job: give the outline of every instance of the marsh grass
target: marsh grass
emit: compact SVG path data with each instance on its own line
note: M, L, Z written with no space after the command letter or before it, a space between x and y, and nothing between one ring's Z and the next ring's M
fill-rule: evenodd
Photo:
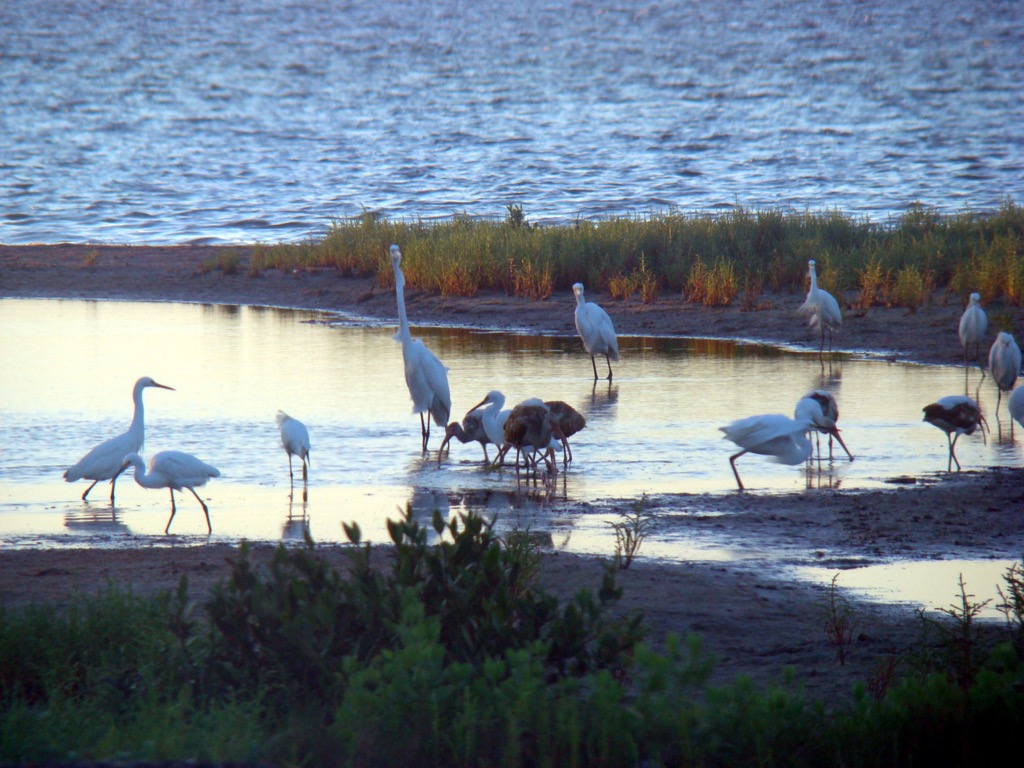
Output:
M823 606L825 622L825 631L829 643L835 651L837 662L841 665L845 665L852 642L854 630L856 625L854 609L846 598L838 592L837 583L839 574L835 574L831 581L828 592L828 596Z
M762 292L804 291L808 258L817 259L821 285L838 297L860 292L851 302L863 308L879 302L914 308L922 305L922 296L934 288L961 295L977 290L986 302L1001 300L1018 307L1024 299L1024 211L1008 200L997 212L942 215L918 205L894 220L878 223L832 211L793 213L738 208L724 214L670 213L576 221L568 225L531 225L521 205L509 205L503 221L457 216L442 221L390 221L367 212L355 220L336 220L323 238L302 243L257 246L252 261L253 270L334 268L344 275L376 276L382 289L393 285L387 247L395 241L402 246L409 288L454 295L471 295L482 289L541 299L578 281L595 291L610 291L623 300L639 292L642 301L651 301L664 289L714 306L734 301L743 286L759 285Z

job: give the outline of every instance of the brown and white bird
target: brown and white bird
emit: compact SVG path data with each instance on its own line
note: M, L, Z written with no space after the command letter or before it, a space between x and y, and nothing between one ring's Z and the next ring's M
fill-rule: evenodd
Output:
M557 440L561 440L563 436L556 417L545 403L537 398L531 398L519 404L512 409L504 425L504 439L508 447L516 447L516 467L519 468L521 455L527 452L534 454L540 452L549 464L552 474L557 473L557 463L554 457L554 446ZM536 465L535 459L532 463Z
M572 453L568 438L580 432L586 425L586 418L574 408L563 401L545 401L544 403L556 419L562 435L561 441L563 450L563 465L567 466L573 459Z
M794 419L809 421L816 432L829 435L830 461L832 457L832 438L836 439L852 461L853 457L841 437L837 425L839 414L838 405L833 395L825 390L812 390L799 400L796 406L794 414ZM818 447L818 459L821 460L820 441Z
M463 443L478 442L483 450L485 463L490 463L488 454L487 445L491 443L483 424L483 413L478 410L470 410L463 418L461 423L452 421L447 427L444 440L439 448L438 463L440 464L444 449L453 437Z
M923 408L924 415L923 420L946 432L949 445L949 458L946 471L950 471L954 461L959 472L961 466L955 455L955 444L961 434L972 435L977 429L979 424L983 425L982 437L987 424L976 401L966 396L954 395L941 398L934 403L927 405Z

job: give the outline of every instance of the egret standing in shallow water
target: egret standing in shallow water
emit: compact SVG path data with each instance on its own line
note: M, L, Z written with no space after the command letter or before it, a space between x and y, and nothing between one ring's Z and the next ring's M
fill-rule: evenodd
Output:
M821 343L819 353L822 368L824 368L823 354L825 342L825 332L828 331L830 364L832 352L832 336L834 331L840 330L842 323L842 315L838 302L830 293L818 287L815 260L809 260L808 267L810 282L810 287L804 303L800 308L801 312L808 315L810 326L821 332Z
M198 500L205 514L209 533L212 533L208 507L196 492L194 487L201 487L211 478L219 477L220 473L218 469L203 462L195 456L183 452L170 450L157 453L151 458L147 472L142 457L133 452L123 457L123 463L117 474L121 473L130 466L134 467L134 476L137 483L144 488L169 488L172 508L171 515L165 528L165 534L169 532L169 528L177 510L173 491L187 488Z
M402 344L406 381L413 403L413 412L420 415L421 423L422 449L426 453L429 437L431 417L439 427L445 427L450 416L451 398L446 368L421 340L412 338L409 327L404 298L405 279L400 267L402 256L399 246L394 244L389 247L396 284L396 294L400 328L394 338Z
M966 396L955 395L941 398L934 403L927 405L923 408L924 415L923 420L946 432L949 446L949 458L947 464L947 471L951 471L952 463L956 463L959 472L961 466L955 455L955 443L961 434L972 435L980 424L987 425L978 405L974 400ZM982 433L984 439L984 427Z
M970 347L974 347L974 360L981 368L980 355L980 348L988 326L988 321L986 313L980 305L980 295L972 292L968 305L962 315L959 324L959 336L963 350L965 369L968 364Z
M127 431L96 446L63 474L66 482L73 482L83 478L94 481L83 494L81 499L86 500L88 494L99 481L110 479L111 483L110 501L114 503L116 479L126 454L141 451L144 443L144 418L143 389L153 387L173 390L173 388L156 382L150 377L142 377L135 382L133 389L134 413L130 427Z
M290 481L293 483L292 455L297 456L302 460L302 475L304 487L307 483L307 465L309 461L310 443L309 433L305 425L300 421L291 417L283 411L278 411L275 418L280 431L281 443L288 456Z
M998 392L996 412L997 422L1002 393L1011 391L1020 373L1022 362L1022 354L1012 335L1005 332L1000 332L990 350L989 359L989 366L993 379L997 386Z
M806 433L814 426L809 421L792 419L782 414L761 414L740 419L720 428L726 438L735 443L742 450L729 458L740 491L745 489L734 462L746 452L771 456L774 462L790 465L803 463L811 453L812 447Z
M511 411L503 408L505 401L505 395L497 390L490 390L483 400L472 408L467 414L481 410L481 422L488 440L496 446L499 452L496 462L503 461L506 442L504 432L504 426Z
M594 373L594 380L598 380L595 355L605 355L608 368L607 380L611 381L613 375L610 362L620 360L615 329L607 312L595 303L587 303L584 296L584 286L580 283L575 283L573 289L577 303L575 311L575 324L587 352L591 356Z

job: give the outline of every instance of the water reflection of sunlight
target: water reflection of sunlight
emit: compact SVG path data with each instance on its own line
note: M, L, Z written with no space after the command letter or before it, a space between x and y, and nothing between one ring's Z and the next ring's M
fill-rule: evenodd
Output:
M385 520L412 504L417 515L432 513L435 503L445 516L497 504L502 521L553 526L561 505L663 492L734 493L728 458L732 448L717 428L738 417L765 412L792 413L797 400L810 389L827 389L838 398L842 433L857 461L838 459L811 468L778 466L759 456L745 457L744 483L759 493L880 487L891 477L935 474L946 466L945 435L921 421L921 406L964 387L962 370L841 357L823 376L815 356L717 339L625 338L614 382L591 380L589 361L574 336L514 335L457 329L415 329L448 367L456 419L494 387L503 390L510 405L531 396L564 400L584 414L588 426L572 439L574 461L551 488L506 469L485 468L478 446L455 444L438 465L436 453L419 454L419 419L412 414L392 325L369 327L331 323L325 314L244 307L100 302L0 300L0 405L0 443L13 446L33 434L32 451L0 451L0 541L14 545L38 535L67 537L68 542L161 535L168 515L166 494L119 484L117 517L123 529L104 531L83 512L79 487L64 484L60 473L99 440L123 431L131 417L130 389L137 376L150 375L176 390L146 394L146 455L168 448L190 451L217 465L223 475L206 486L216 540L297 538L304 526L316 540L343 541L342 521L357 520L369 540L386 540ZM960 440L956 450L965 468L1020 465L1022 441L1010 438L1009 420L994 420L995 393L985 381L980 397L996 433L985 444L978 435ZM273 416L279 408L300 417L310 429L313 461L307 498L288 498L287 464ZM203 535L202 515L192 516L186 496L174 530L181 536ZM566 534L575 546L587 546L579 530ZM430 449L438 447L444 432L435 425Z

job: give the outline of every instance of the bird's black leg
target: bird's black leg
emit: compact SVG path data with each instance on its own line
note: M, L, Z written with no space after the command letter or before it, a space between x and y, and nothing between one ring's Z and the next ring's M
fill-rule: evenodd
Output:
M289 467L289 472L290 480L293 486L294 479L292 461L292 457L291 453L288 453Z
M81 497L83 501L87 500L87 497L89 493L95 486L100 480L96 480L88 487Z
M176 508L173 489L169 489L172 507L172 511L166 527L165 528L165 533L166 535L169 531L170 526L176 513Z
M737 470L735 463L736 459L745 454L748 451L744 450L730 457L730 463L732 467L734 474L738 484L739 490L745 490Z
M193 494L199 502L204 512L208 526L208 533L212 534L212 526L211 526L208 508L204 501L200 497L193 488L188 488Z
M302 469L303 473L303 481L304 487L308 483L308 479L307 464L305 459L303 459L303 465Z
M606 353L606 361L608 368L608 375L607 379L611 383L613 376L612 370L610 364L610 358Z
M598 379L598 375L596 369L596 364L594 356L592 354L591 359L594 372L594 381L596 382Z
M115 491L117 475L111 479L111 488L110 497L111 505L113 506L115 502Z
M423 413L420 413L421 423L422 451L426 454L429 435L429 408L427 414L427 418L425 421Z

